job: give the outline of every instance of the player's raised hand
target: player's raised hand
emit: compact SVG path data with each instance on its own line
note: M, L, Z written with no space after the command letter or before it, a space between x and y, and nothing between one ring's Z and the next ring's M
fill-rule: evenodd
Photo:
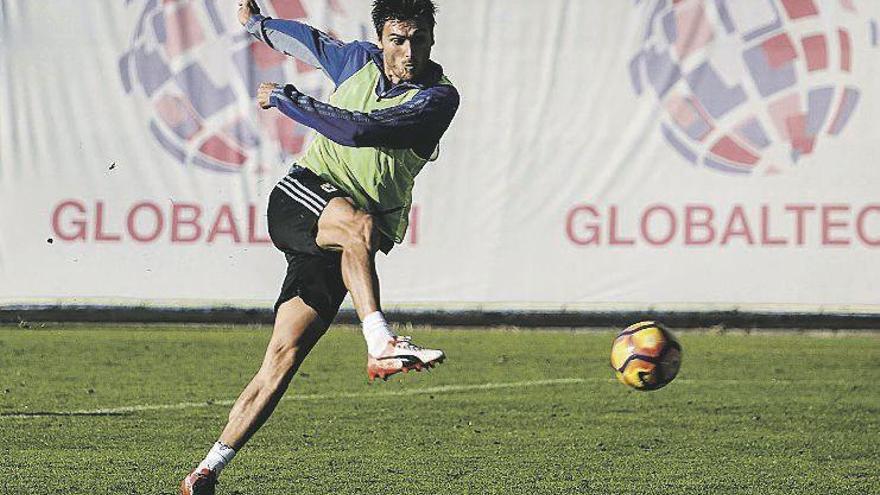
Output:
M257 94L257 101L261 108L266 109L270 108L269 98L271 94L274 89L281 86L275 83L264 82L260 84Z
M258 5L255 0L238 0L238 19L242 26L245 26L247 22L253 15L260 14L260 10Z

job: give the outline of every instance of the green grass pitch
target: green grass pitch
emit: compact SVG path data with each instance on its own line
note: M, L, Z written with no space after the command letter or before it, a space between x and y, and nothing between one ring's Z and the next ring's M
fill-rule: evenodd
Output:
M679 332L685 352L681 374L670 386L655 392L634 392L613 380L608 361L612 332L413 329L416 342L444 348L450 358L434 372L402 375L385 383L368 384L364 370L364 343L353 327L334 327L317 346L269 422L223 473L218 494L565 494L880 494L880 339L875 335L835 337L726 334ZM258 367L271 329L264 327L97 327L56 325L40 329L0 328L0 494L169 494L218 437L230 404Z

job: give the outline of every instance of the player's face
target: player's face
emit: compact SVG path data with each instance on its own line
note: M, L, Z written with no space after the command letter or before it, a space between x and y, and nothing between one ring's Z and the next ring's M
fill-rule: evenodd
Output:
M410 21L388 20L384 26L380 46L383 51L386 76L394 83L410 81L417 78L427 65L434 40L432 31Z

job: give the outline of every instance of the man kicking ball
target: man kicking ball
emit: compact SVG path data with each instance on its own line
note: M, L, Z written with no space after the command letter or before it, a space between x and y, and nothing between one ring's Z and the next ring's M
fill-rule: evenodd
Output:
M434 366L445 358L443 351L423 348L392 332L382 314L374 259L377 249L387 253L395 243L401 243L408 225L414 179L427 162L436 158L439 141L458 109L459 95L437 64L430 60L436 9L431 0L374 0L372 15L380 45L364 42L343 43L300 22L263 17L255 0L240 1L238 18L252 35L276 50L322 69L337 86L327 104L300 93L292 84L261 83L256 100L263 109L274 108L319 133L299 161L271 192L268 210L269 234L275 246L284 253L289 265L277 303L273 333L261 367L232 407L227 425L201 464L180 483L181 495L214 494L217 476L269 417L307 354L331 324L346 293L350 292L367 344L367 373L370 380Z

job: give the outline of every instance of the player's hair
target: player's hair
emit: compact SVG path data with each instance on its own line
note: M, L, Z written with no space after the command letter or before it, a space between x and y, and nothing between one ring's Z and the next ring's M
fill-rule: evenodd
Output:
M412 21L419 25L427 27L433 32L435 24L435 19L436 7L432 0L374 0L372 11L372 19L378 35L380 39L386 22L390 20L407 21Z

